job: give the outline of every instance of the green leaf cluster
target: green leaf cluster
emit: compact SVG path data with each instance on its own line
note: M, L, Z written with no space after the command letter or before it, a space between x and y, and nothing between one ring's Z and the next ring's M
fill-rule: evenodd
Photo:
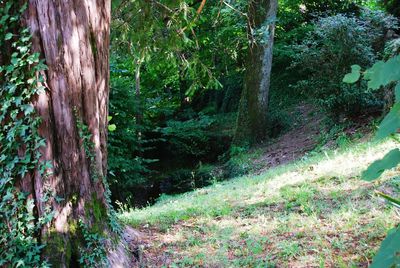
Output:
M79 220L78 225L83 237L85 243L85 247L80 248L80 255L79 262L82 266L86 268L95 267L105 267L110 266L106 257L107 256L106 249L106 239L99 234L94 232L90 231L88 226L81 220Z
M44 185L46 186L46 171L49 167L48 163L40 162L40 148L46 143L40 136L38 132L40 121L32 105L32 101L43 90L41 72L46 68L43 62L39 60L39 54L31 52L31 37L28 29L20 29L20 19L26 8L26 4L22 7L13 1L0 1L0 57L1 61L0 72L0 177L0 267L43 267L48 265L41 258L41 252L44 247L37 238L42 226L50 222L53 216L51 209L47 202L54 197L45 186L43 195L44 213L38 218L35 212L35 205L30 193L24 193L16 185L20 184L21 180L29 176L36 170L41 173Z

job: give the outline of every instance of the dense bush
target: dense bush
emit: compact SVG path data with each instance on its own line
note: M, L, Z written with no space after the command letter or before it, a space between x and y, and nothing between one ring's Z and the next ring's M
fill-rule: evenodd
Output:
M294 88L292 86L305 78L305 73L302 65L297 66L300 68L289 68L297 57L300 49L294 49L293 45L302 44L309 36L312 31L316 28L315 23L316 18L337 14L352 15L361 13L362 7L365 2L358 0L327 1L313 0L284 0L279 2L277 28L275 38L272 75L268 116L269 124L269 137L276 137L289 129L293 126L293 120L288 112L301 101L310 96L309 92L304 95L304 89L299 86Z
M293 57L294 61L292 68L298 68L304 79L295 83L294 88L307 95L313 96L319 105L337 119L341 116L355 116L381 106L382 102L375 92L368 91L365 83L361 82L354 85L342 84L342 78L349 70L349 66L356 64L365 67L371 66L383 51L382 43L388 29L397 27L396 21L393 17L385 15L381 12L364 10L359 17L340 14L333 16L320 18L314 23L314 28L300 44L291 47L296 52Z
M210 151L209 145L209 140L210 138L207 131L210 126L216 121L208 116L202 116L197 119L192 119L185 121L180 121L172 120L168 121L166 127L160 129L163 135L168 141L171 147L170 151L175 153L179 155L183 154L184 155L203 156Z

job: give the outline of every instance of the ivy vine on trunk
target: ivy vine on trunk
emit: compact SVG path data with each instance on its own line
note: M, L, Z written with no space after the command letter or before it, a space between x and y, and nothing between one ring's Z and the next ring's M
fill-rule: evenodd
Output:
M51 191L48 187L46 169L51 166L48 162L40 161L41 155L39 149L44 145L45 141L38 133L41 121L37 115L31 102L46 89L42 86L43 78L40 74L47 68L39 58L39 54L32 52L30 30L21 27L20 20L28 5L0 1L0 65L0 97L1 101L0 118L0 222L0 266L18 266L33 267L46 266L47 264L41 257L43 247L39 234L46 224L50 223L54 215L49 202L54 198ZM35 183L32 179L36 174L42 178L41 200L37 199L34 191ZM41 210L41 214L37 214L39 205ZM30 179L32 183L27 183Z

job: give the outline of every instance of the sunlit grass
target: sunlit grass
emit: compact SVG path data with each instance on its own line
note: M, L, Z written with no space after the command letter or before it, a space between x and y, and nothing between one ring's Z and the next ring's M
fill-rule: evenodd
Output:
M175 196L163 196L154 206L122 212L119 219L144 231L151 230L151 240L153 244L147 252L150 256L153 248L163 247L165 264L183 266L253 267L269 265L300 267L322 267L336 264L340 267L366 266L369 262L388 229L395 225L399 218L394 209L385 205L380 199L372 195L374 189L391 190L391 184L388 179L399 174L396 170L386 172L380 182L374 183L363 182L359 178L361 172L372 162L382 157L397 144L390 141L378 144L369 143L352 145L347 148L312 154L292 164L275 168L257 176L246 176L181 195Z

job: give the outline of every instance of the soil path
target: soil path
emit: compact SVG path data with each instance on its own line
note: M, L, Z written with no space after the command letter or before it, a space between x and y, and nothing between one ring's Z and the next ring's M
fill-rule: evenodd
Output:
M256 174L262 173L267 169L291 162L304 156L308 152L315 148L318 142L318 138L322 129L322 122L325 117L324 115L316 111L312 105L306 103L302 103L293 110L292 115L296 122L292 129L272 142L257 148L257 150L263 151L262 156L255 161L255 166L257 167Z

